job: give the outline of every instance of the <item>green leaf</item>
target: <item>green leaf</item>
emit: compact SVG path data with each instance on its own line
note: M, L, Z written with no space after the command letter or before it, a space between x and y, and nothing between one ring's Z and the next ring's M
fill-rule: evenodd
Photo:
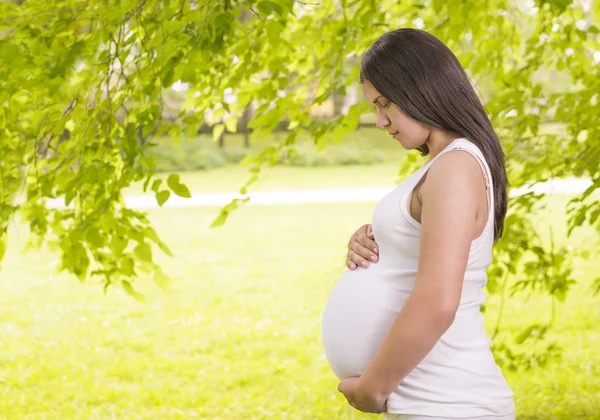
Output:
M5 240L3 235L1 238L0 236L0 261L2 261L4 257L6 249Z
M74 198L75 198L78 192L78 190L76 187L80 184L82 180L78 177L75 177L69 181L64 187L65 194L65 198L64 200L65 206L69 206Z
M221 211L215 220L211 223L210 227L216 227L224 225L226 221L229 214L229 212L222 210Z
M600 0L592 0L590 14L592 18L592 19L596 24L600 23Z
M239 162L240 166L245 167L249 166L255 163L256 161L256 156L255 156L251 153L247 155Z
M225 125L223 124L215 124L213 128L213 139L214 141L218 141L218 140L225 130Z
M538 324L532 324L523 330L515 339L515 343L522 344L531 337L538 339L542 339L546 332L548 327Z
M155 230L150 227L147 227L147 228L143 230L146 235L146 237L156 243L163 252L167 255L171 257L173 257L174 256L172 252L168 246L159 238Z
M218 217L211 223L210 227L215 227L222 226L225 222L227 218L231 211L233 211L242 205L250 200L250 196L242 199L238 198L234 199L222 209Z
M134 289L131 284L127 281L123 279L121 283L123 288L127 293L127 294L131 296L138 301L141 302L145 303L145 299L143 295L134 290Z
M153 175L148 175L143 185L143 191L144 193L147 192L147 189L152 176Z
M525 340L531 336L532 332L536 327L537 329L537 325L530 325L530 326L523 330L515 339L515 343L520 344L524 343Z
M128 239L117 235L118 236L113 236L111 240L110 247L116 257L123 255L123 251L124 251L128 244Z
M321 152L329 145L330 141L329 137L328 137L325 135L324 135L317 140L316 144L316 148L317 152Z
M571 4L573 0L539 0L541 4L545 4L546 3L557 9L558 13L562 13Z
M238 118L234 116L231 116L224 120L226 130L232 133L236 133L237 131Z
M75 122L72 118L65 123L65 128L71 132L75 129Z
M169 66L163 74L161 79L162 83L165 88L169 88L173 85L174 79L174 68Z
M337 125L334 129L332 133L332 136L334 144L338 144L342 142L344 140L348 133L348 128L342 125ZM319 147L319 144L316 146Z
M86 237L89 242L99 248L104 246L105 241L98 228L94 227L95 228L90 228L87 232Z
M600 276L593 281L593 287L595 287L595 291L593 293L594 297L595 296L600 293Z
M135 263L133 259L129 257L125 257L121 262L121 268L120 272L124 275L128 277L130 277L134 275L134 265Z
M281 38L281 34L284 28L282 24L275 20L269 20L266 24L266 28L268 36L270 40L271 44L275 45L279 42Z
M165 21L164 28L165 32L170 33L176 33L181 32L186 25L186 22L185 22L178 20L171 20L166 22Z
M172 191L180 197L189 198L192 196L189 190L185 185L180 183L180 178L179 174L170 174L167 180L167 184Z
M265 0L257 2L257 7L260 12L265 15L269 15L272 11L281 16L285 16L285 11L281 5L271 1Z
M162 241L158 243L159 248L167 255L171 257L175 256L174 255L170 248L163 242Z
M156 123L152 121L153 122L149 122L143 126L142 131L142 136L145 138L149 136L152 133L156 126Z
M145 242L140 242L134 249L134 253L140 260L148 262L152 262L152 252L150 244L149 244Z
M156 193L158 193L159 188L162 183L162 179L156 179L153 183L151 189L153 191Z
M487 285L487 289L490 294L494 294L497 292L498 288L498 282L497 278L493 278L491 276L488 280Z
M170 191L166 190L163 190L157 193L156 194L156 198L159 206L161 206L169 199L170 195Z
M556 288L552 293L559 301L564 303L566 299L566 295L567 291L565 288Z
M212 114L212 120L215 121L221 120L224 116L225 111L225 107L215 108ZM223 102L222 105L226 105L227 104Z

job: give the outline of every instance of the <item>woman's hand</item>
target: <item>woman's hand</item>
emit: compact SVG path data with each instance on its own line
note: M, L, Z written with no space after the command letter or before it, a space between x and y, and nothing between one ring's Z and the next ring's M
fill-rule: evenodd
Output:
M338 387L338 391L344 395L351 406L360 411L367 413L382 413L387 410L386 403L388 398L377 397L366 391L362 385L360 377L351 377L353 378L348 378L339 383Z
M373 234L371 224L367 224L360 227L351 237L348 244L348 251L346 263L349 269L353 270L357 267L360 266L367 268L370 262L378 262L378 247Z

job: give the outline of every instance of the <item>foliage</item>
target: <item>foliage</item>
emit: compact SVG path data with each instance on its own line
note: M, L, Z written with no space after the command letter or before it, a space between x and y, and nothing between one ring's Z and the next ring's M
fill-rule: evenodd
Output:
M513 187L557 177L589 177L593 183L588 191L568 204L570 229L589 223L600 232L600 204L591 193L600 187L600 128L597 123L600 83L598 60L598 1L538 0L534 3L507 0L406 2L358 0L323 1L315 3L286 0L227 0L185 1L131 0L92 2L80 0L0 2L0 183L0 257L4 252L8 223L17 211L34 234L32 245L41 245L45 239L61 256L61 267L82 279L98 276L105 284L120 283L136 297L131 281L140 272L152 273L162 285L165 275L155 263L151 243L170 253L142 213L125 208L121 189L142 178L161 203L172 193L188 195L177 179L166 184L154 177L155 161L148 153L153 137L169 133L176 140L193 135L204 122L204 112L211 109L214 123L227 114L224 123L215 125L213 135L236 130L237 120L252 99L260 105L250 124L253 142L268 135L285 116L291 130L285 139L246 161L254 165L242 194L260 178L261 170L291 156L299 133L309 132L319 151L339 141L356 128L359 116L368 110L367 101L352 106L348 113L317 124L310 121L310 109L335 94L343 95L358 76L358 58L382 33L401 26L418 26L431 31L453 49L476 83L492 74L494 96L485 99L487 108L502 138L508 158L509 177ZM512 199L505 240L498 243L489 291L497 290L498 276L517 276L519 266L527 263L519 292L542 292L563 300L574 280L571 270L575 255L566 248L549 249L537 243L538 231L524 219L526 212L535 210L538 197L527 195ZM190 84L182 110L170 110L163 92L177 80ZM548 89L539 76L546 71L569 81L564 89ZM540 121L557 121L566 124L565 134L539 132ZM212 225L220 225L246 198L229 203ZM63 196L68 210L47 209L44 200ZM536 331L545 331L545 324L538 328L526 327L516 341L524 341ZM411 154L402 166L404 175L420 162ZM27 191L25 201L19 204L14 198L23 182ZM236 102L226 100L225 91L234 90ZM546 267L547 275L536 274L536 267ZM520 357L496 350L515 362Z

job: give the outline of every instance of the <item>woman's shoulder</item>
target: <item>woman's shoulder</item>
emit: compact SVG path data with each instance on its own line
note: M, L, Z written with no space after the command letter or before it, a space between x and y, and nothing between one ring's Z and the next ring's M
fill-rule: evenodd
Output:
M471 153L465 153L459 146L446 151L443 155L439 156L429 169L427 179L437 179L443 186L453 182L466 181L477 179L477 175L481 173L480 165Z
M462 201L469 201L476 198L482 182L485 182L480 164L472 153L466 153L458 147L447 151L440 156L432 163L422 187L421 194L436 195L453 196Z

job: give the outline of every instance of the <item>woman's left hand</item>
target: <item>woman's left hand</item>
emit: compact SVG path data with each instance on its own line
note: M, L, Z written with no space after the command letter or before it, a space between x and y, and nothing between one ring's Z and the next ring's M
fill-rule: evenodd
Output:
M383 400L370 394L361 386L360 377L351 377L343 380L338 386L338 391L344 395L350 405L360 411L367 413L382 413L386 411L386 400L388 399Z

